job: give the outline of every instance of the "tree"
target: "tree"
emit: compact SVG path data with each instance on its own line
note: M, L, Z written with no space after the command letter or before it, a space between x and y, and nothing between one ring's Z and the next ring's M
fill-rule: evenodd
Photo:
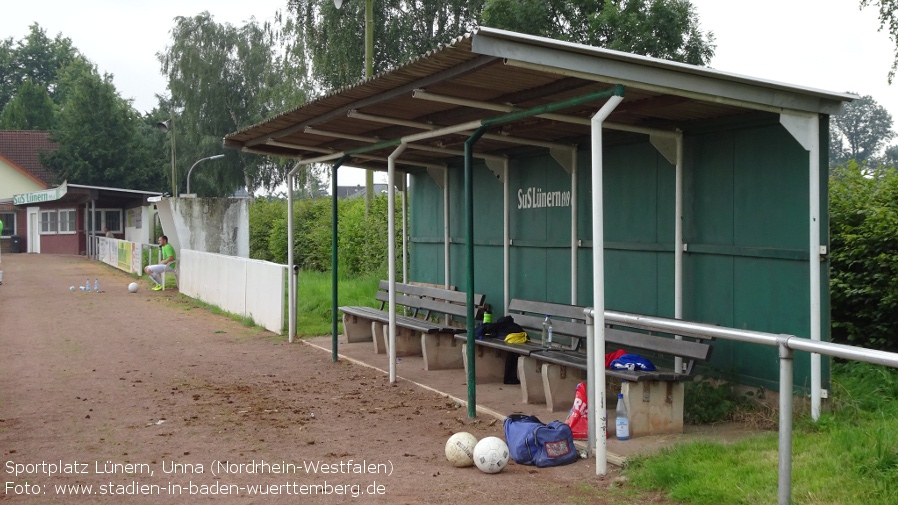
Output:
M269 24L259 25L253 18L241 27L216 23L207 11L193 17L177 17L171 35L173 44L157 55L163 74L168 76L171 105L174 109L178 164L183 170L178 178L183 181L188 166L197 160L221 152L221 139L227 134L260 122L275 112L297 104L304 98L302 75L288 59L288 55L278 52L282 48L279 34ZM230 151L215 169L200 170L191 179L192 187L197 187L197 193L211 195L227 195L244 186L251 192L261 187L273 188L283 181L289 166L287 161Z
M867 95L845 105L844 112L832 118L832 127L830 131L830 156L831 166L840 163L848 159L852 159L860 163L873 160L881 148L885 146L894 135L892 131L892 118L888 111L874 100L871 96Z
M0 111L18 93L19 89L26 81L30 81L33 85L43 87L56 104L61 103L62 98L58 93L57 85L61 71L81 56L70 39L59 34L52 40L46 36L46 32L37 24L32 24L28 36L14 44L12 37L0 42Z
M833 342L856 345L895 352L898 348L898 240L898 171L891 169L880 170L877 177L869 177L870 169L850 159L847 163L833 167L830 176L830 210L832 333Z
M296 0L288 4L289 13L296 17L285 24L285 29L297 42L293 48L296 55L304 60L317 90L336 89L356 82L364 77L365 48L365 0L345 1L340 10L335 8L332 0ZM483 5L483 0L449 0L442 2L419 0L377 0L374 4L374 74L379 73L419 55L474 28Z
M35 84L29 78L20 86L16 94L2 109L0 116L0 129L13 130L50 130L55 122L56 108L45 87Z
M895 51L895 57L888 75L888 81L890 85L895 77L896 70L898 70L898 0L860 0L860 8L875 6L879 9L880 30L887 28L890 37L896 46Z
M483 10L482 21L483 25L639 54L699 65L707 65L714 53L714 38L712 32L702 33L699 29L699 17L689 0L619 0L600 2L585 0L487 0Z
M82 184L138 189L152 189L158 186L159 176L151 170L147 170L150 157L138 134L138 129L141 119L129 102L120 97L112 82L112 76L108 74L100 76L92 65L86 62L76 62L65 68L61 75L60 86L66 88L65 99L50 138L60 144L59 149L43 158L43 163L55 174L58 181L66 180Z
M619 0L600 2L588 0L488 0L431 2L422 0L377 0L374 5L374 73L381 72L435 48L480 25L488 26L698 64L706 64L714 54L713 35L700 32L695 8L686 0ZM364 2L360 0L345 2L338 11L331 0L297 0L289 3L289 10L296 20L284 26L295 33L296 51L302 55L318 89L329 90L352 84L364 76Z
M898 170L898 143L886 149L885 153L883 157L883 164L894 169Z

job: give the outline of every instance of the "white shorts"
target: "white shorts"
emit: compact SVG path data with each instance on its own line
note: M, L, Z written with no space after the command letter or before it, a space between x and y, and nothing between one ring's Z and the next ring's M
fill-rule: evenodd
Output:
M147 267L150 271L150 273L154 274L158 274L162 273L166 271L171 272L175 270L168 265L164 264L154 264Z

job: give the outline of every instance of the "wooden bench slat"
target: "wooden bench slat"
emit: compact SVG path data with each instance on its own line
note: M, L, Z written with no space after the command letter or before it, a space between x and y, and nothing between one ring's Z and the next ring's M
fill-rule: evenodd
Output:
M442 314L446 314L463 317L467 316L467 306L428 298L421 298L397 292L395 299L397 306L401 306L410 307L415 309L438 312ZM378 292L377 299L385 303L389 302L388 293L382 292ZM482 303L475 308L475 314L482 311ZM384 310L387 310L385 305Z
M547 314L553 317L579 320L585 322L585 314L583 311L584 307L552 303L553 302L538 302L529 300L513 299L509 304L509 311L518 312L526 312L537 315L541 315L540 320L541 322Z
M428 297L447 301L452 303L466 305L467 303L467 293L463 291L457 291L440 288L401 283L395 283L396 287L396 292L419 297ZM387 294L389 290L389 282L386 280L380 280L378 294L382 293ZM477 306L483 305L485 295L474 293L474 304Z
M696 360L705 361L710 357L711 346L705 343L696 342L687 340L680 340L641 333L621 330L614 328L605 328L605 335L606 341L619 345L629 352L628 347Z

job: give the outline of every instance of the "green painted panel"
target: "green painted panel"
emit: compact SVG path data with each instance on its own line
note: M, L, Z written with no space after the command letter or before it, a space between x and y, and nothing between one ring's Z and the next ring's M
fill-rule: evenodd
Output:
M808 250L808 153L778 124L768 127L739 131L735 137L734 154L734 180L733 207L734 245Z
M674 285L675 287L674 253L657 253L655 256L657 267L656 315L660 316L673 318L675 314L674 310L675 298Z
M705 130L699 134L685 132L684 200L684 240L690 247L684 254L684 318L738 328L805 335L809 333L807 218L807 155L773 118L747 125ZM628 142L606 146L604 167L606 251L606 300L609 308L666 316L673 316L675 169L646 141ZM511 297L566 302L570 299L570 207L565 206L570 190L570 176L547 154L510 160ZM502 306L502 186L481 162L474 167L475 202L475 291L486 293L489 304ZM442 283L442 191L426 174L412 176L411 219L413 280ZM751 385L775 386L777 376L776 349L716 339L709 369ZM578 251L578 304L592 304L591 175L588 150L579 152L577 237L583 244ZM450 172L450 283L465 290L465 270L463 169L453 166ZM809 370L806 357L796 355L796 386L805 387ZM828 265L823 264L824 306L829 303L825 282ZM824 339L828 339L828 317L823 317ZM826 174L821 174L822 192L826 187ZM828 383L828 368L825 364L824 384ZM822 222L824 244L828 237Z
M409 175L409 208L415 210L409 214L409 233L413 236L440 238L442 242L443 228L443 201L442 190L427 173ZM397 207L400 201L397 197Z
M657 151L647 144L632 144L617 147L608 151L604 164L605 216L605 240L655 243L658 237L658 186Z
M608 309L645 314L657 314L657 294L658 290L657 253L647 252L617 251L605 251L605 275L606 287L605 291L606 305Z
M519 298L537 300L545 300L546 294L547 274L545 266L548 258L548 250L541 248L512 248L510 252L510 262L514 267L510 282L510 290L512 298ZM519 269L516 265L528 265L531 267Z
M734 315L736 327L768 332L790 334L807 338L809 331L809 316L808 273L807 264L801 262L760 260L739 258L735 260L734 279ZM778 377L779 368L777 348L766 348L754 345L741 345L739 359L734 361L734 369L739 375L753 380L768 387L777 383L774 378ZM795 366L802 376L809 372L809 359L801 359L809 355L797 352ZM809 383L797 383L796 386L809 387Z
M424 257L432 259L428 262L418 261L409 261L409 272L410 280L418 282L423 282L437 284L444 284L444 270L442 267L444 263L444 248L442 243L429 243L415 242L410 245L410 254L411 258L419 258Z
M571 303L571 255L570 248L562 249L547 249L546 276L547 281L546 285L545 300L558 303Z
M684 201L684 243L718 244L733 245L733 208L732 204L734 179L733 170L733 131L684 138L685 147L684 156L684 193L689 196Z

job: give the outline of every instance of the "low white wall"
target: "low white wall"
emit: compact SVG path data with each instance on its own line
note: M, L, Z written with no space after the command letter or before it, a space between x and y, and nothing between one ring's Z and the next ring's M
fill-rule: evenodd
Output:
M286 265L219 254L185 249L181 249L179 260L179 291L186 295L216 306L228 312L250 317L259 325L281 335L284 321L286 286Z

